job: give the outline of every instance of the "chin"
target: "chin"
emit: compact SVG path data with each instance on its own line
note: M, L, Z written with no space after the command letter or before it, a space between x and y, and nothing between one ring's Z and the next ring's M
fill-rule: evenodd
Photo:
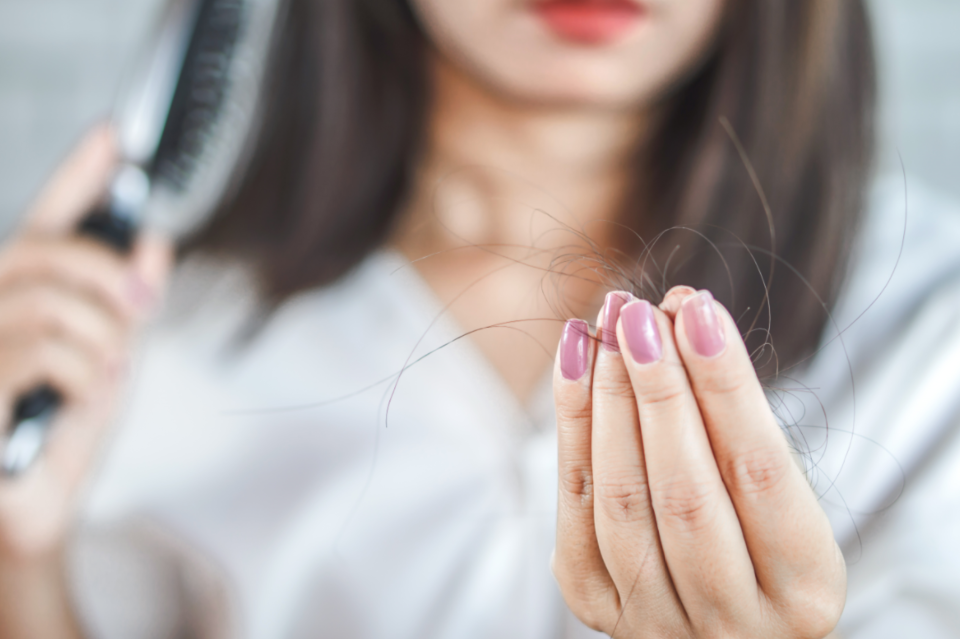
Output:
M600 108L636 108L652 103L666 90L699 66L711 49L723 12L724 0L677 0L668 3L661 0L472 0L412 0L427 35L439 54L489 89L515 100L559 106L567 105ZM591 21L581 13L591 7L634 8L621 20L596 20L595 28L587 28Z
M656 101L666 90L668 84L634 71L632 65L586 61L570 61L553 58L540 61L532 59L521 65L515 65L509 68L471 68L471 73L489 89L512 101L549 107L563 108L612 109L633 109L642 108Z

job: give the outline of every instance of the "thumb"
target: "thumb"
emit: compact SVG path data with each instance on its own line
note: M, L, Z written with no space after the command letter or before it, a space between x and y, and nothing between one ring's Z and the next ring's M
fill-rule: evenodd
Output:
M158 305L163 296L174 259L174 251L173 244L167 236L151 231L145 230L140 233L131 256L131 265L135 289L134 294L138 299L139 305L145 309L153 309Z
M45 234L64 234L73 230L79 220L97 204L107 190L117 159L117 145L113 128L104 123L90 131L56 172L44 188L27 218L24 230L28 233Z

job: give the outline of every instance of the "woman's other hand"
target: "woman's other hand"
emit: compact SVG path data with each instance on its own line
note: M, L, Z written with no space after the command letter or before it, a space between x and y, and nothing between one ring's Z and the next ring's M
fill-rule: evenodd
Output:
M79 237L74 230L78 222L102 198L115 165L115 146L111 130L105 127L92 132L53 177L29 215L23 229L0 251L0 421L6 431L18 396L45 382L51 384L64 396L64 404L53 425L47 444L39 460L18 478L0 477L0 637L64 635L55 620L62 612L58 590L62 572L60 557L77 490L87 472L112 411L136 327L146 318L161 295L172 258L168 241L153 237L140 237L131 255L122 256L93 239Z
M610 294L600 318L601 346L587 334L586 322L570 321L560 346L554 382L559 434L559 510L554 572L570 609L588 626L616 637L770 637L820 639L832 632L845 602L846 570L827 518L791 454L787 441L772 414L734 320L708 293L680 287L670 292L659 309L622 293Z

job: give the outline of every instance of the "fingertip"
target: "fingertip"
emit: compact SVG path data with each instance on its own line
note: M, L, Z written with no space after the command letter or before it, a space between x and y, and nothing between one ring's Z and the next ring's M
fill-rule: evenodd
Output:
M709 291L700 291L684 300L673 331L678 350L690 376L699 378L711 388L735 385L746 378L757 378L750 356L734 319L722 304L716 301Z
M114 127L109 121L103 121L91 128L84 136L76 148L71 154L65 164L68 173L72 174L75 180L103 178L104 186L119 158L119 145Z
M119 152L119 143L115 126L108 120L102 120L93 126L88 133L85 139L86 143L96 147L98 151L115 160Z
M673 287L667 292L659 306L660 310L666 314L673 321L683 301L690 296L696 294L696 290L689 286L683 285L679 285Z
M27 218L26 228L29 232L45 234L58 234L71 231L82 216L96 205L106 191L118 159L118 146L113 128L108 122L97 126L88 132L56 171L41 193Z
M631 293L624 291L612 291L607 294L598 319L598 326L600 334L602 348L608 352L619 353L620 349L617 333L617 327L621 309L627 304L636 299Z
M581 380L585 377L591 362L592 339L589 326L585 321L578 319L572 319L567 321L564 327L558 350L558 363L561 376L565 381L576 382Z
M651 364L660 361L663 355L663 346L661 333L654 306L645 300L636 300L624 306L620 311L620 320L619 331L625 341L629 355L634 362L641 365Z
M708 290L702 290L683 299L678 312L678 324L682 324L682 332L694 353L706 359L712 359L718 357L726 350L727 340L727 330L724 324L718 304Z

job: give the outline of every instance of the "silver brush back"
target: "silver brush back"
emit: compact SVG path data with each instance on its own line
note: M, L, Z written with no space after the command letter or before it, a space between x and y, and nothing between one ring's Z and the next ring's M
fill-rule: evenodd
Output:
M261 87L275 27L283 0L169 0L147 55L139 61L115 114L124 166L134 166L148 177L151 191L139 212L138 225L147 225L181 238L197 228L241 173L258 125Z
M197 229L242 172L258 126L262 84L274 31L284 0L168 0L144 56L133 69L114 116L119 142L121 160L103 206L87 215L76 230L125 254L131 250L139 229L149 227L179 239ZM41 455L47 435L63 401L58 389L43 383L17 400L0 462L0 469L8 478L24 474Z

